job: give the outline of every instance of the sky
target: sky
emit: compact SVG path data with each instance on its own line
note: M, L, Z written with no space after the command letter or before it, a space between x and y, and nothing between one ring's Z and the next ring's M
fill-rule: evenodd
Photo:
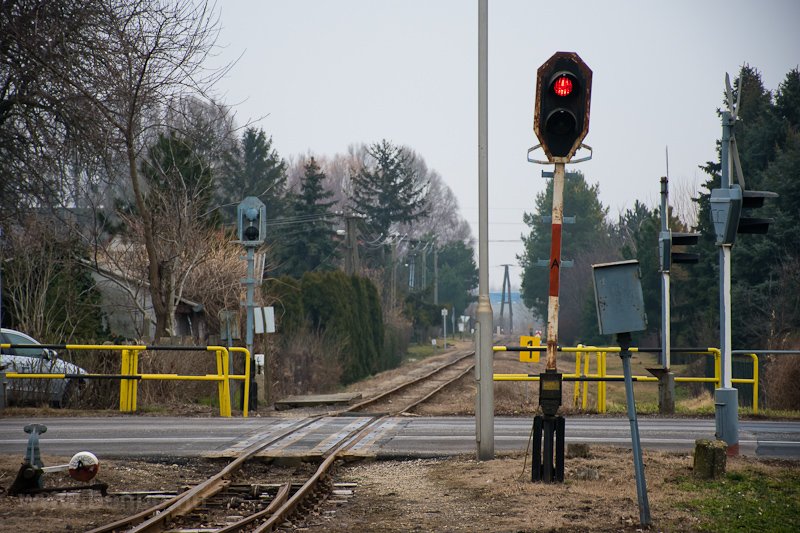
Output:
M734 77L744 63L759 69L766 89L776 89L789 71L800 64L800 2L792 0L549 1L497 0L489 2L488 70L489 170L489 257L491 290L501 290L504 264L511 264L511 287L518 288L521 274L517 258L522 252L523 212L532 212L536 195L547 187L540 171L553 169L526 161L527 148L538 144L532 128L537 68L557 51L576 51L593 71L590 129L584 142L593 148L593 160L575 165L591 184L599 184L599 198L614 220L638 200L653 208L659 204L659 179L666 174L666 152L668 147L670 188L673 200L697 190L705 177L698 166L715 159L715 143L722 131L716 111L722 104L725 72ZM234 108L239 124L251 121L273 138L274 146L283 158L344 153L351 144L370 143L385 139L414 149L457 195L461 211L478 239L478 0L224 0L217 4L221 27L217 63L237 62L217 87L218 96ZM571 211L569 197L565 198L565 216L581 215Z

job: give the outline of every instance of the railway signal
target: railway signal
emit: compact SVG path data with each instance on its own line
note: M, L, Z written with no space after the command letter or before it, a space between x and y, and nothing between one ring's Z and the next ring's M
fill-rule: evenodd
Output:
M588 132L592 71L575 52L557 52L538 68L534 121L534 130L547 157L547 161L538 161L530 158L530 153L539 147L529 149L528 161L541 164L554 163L548 298L546 363L544 372L539 375L540 385L539 402L543 415L534 417L532 481L561 482L564 476L564 418L556 415L562 403L562 375L557 368L559 292L560 283L561 253L565 173L565 163L585 161L590 158L571 160Z
M673 251L673 246L693 246L698 244L700 235L699 233L690 233L674 232L670 230L666 230L659 233L659 252L660 268L661 272L669 272L673 263L682 264L693 264L699 262L699 253L680 251Z
M592 71L575 52L557 52L537 70L537 83L534 119L534 130L549 161L554 162L558 159L569 161L573 156L588 132L591 93Z
M246 346L251 355L251 364L255 367L255 357L253 349L254 321L254 297L256 284L260 284L262 280L255 278L255 249L264 243L266 236L266 208L263 202L256 197L250 196L243 199L237 208L237 225L239 241L246 249L247 277L242 281L246 286ZM252 410L257 410L259 397L266 403L270 402L271 379L269 365L265 365L265 373L258 376L261 383L260 389L255 375L251 375L249 405ZM245 400L242 394L242 405ZM231 389L231 394L235 393Z
M251 196L246 198L237 206L237 222L238 236L243 245L248 246L258 246L264 243L266 235L266 206L256 197Z
M720 347L721 357L720 386L715 391L715 417L717 438L728 443L728 454L737 454L739 446L738 433L738 391L732 385L731 313L731 252L737 233L765 234L772 219L742 216L742 212L762 207L766 199L778 197L775 192L747 190L738 154L734 129L740 107L741 88L740 86L735 103L729 77L726 73L725 84L728 110L722 112L721 166L720 187L711 191L710 202L710 211L716 237L716 243L719 247L720 283ZM732 174L736 177L738 183L732 183Z

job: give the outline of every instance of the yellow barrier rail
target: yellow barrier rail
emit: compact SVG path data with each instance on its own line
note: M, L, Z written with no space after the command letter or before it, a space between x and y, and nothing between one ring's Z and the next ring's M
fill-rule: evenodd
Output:
M575 382L573 401L575 408L580 402L582 410L588 407L588 387L591 382L597 382L597 413L605 413L607 409L607 381L623 381L624 375L607 374L607 353L620 353L620 347L579 346L575 347L559 347L558 351L565 353L576 353L575 373L562 375L562 380ZM714 377L675 377L675 382L688 383L713 383L717 389L721 386L721 354L718 348L709 347L705 349L690 350L682 353L698 355L711 355L714 359ZM732 378L732 384L753 384L753 413L758 414L758 387L759 383L758 358L755 353L746 354L753 362L753 378ZM516 373L496 374L492 375L494 381L539 381L539 375ZM543 351L544 348L528 346L511 347L505 346L494 346L492 351L515 351L520 352ZM635 382L658 382L658 378L651 376L632 376ZM595 373L589 372L591 354L595 354ZM630 352L639 352L638 347L631 347Z
M248 349L239 347L227 348L220 346L193 347L189 346L106 345L86 345L74 344L52 345L16 344L0 344L0 348L21 348L58 349L92 351L102 350L121 351L121 375L98 374L30 373L6 372L7 379L63 379L67 378L86 379L99 378L120 380L120 412L135 412L137 408L138 384L141 380L192 381L214 381L218 383L218 394L221 417L232 417L230 394L230 380L240 380L244 382L243 409L243 417L247 417L249 409L250 357ZM144 351L169 351L206 351L215 353L217 374L191 375L138 373L139 354ZM229 374L229 352L243 353L245 360L245 374Z

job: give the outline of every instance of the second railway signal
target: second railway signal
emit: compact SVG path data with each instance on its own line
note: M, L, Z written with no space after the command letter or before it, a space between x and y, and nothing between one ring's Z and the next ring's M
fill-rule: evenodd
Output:
M557 52L538 69L534 121L534 130L550 162L559 161L568 162L573 156L588 132L591 93L592 71L575 52Z

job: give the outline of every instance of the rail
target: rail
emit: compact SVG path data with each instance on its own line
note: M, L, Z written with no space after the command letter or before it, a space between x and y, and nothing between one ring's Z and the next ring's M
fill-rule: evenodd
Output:
M400 384L373 397L353 405L341 411L343 413L359 411L370 405L374 405L385 400L391 396L423 382L436 375L455 367L462 361L474 355L475 351L468 351L461 354L457 354L453 359L444 364L433 369L425 374ZM411 402L407 402L398 408L392 410L396 412L403 412L411 410L416 406L425 401L451 383L458 380L474 368L474 362L468 365L464 370L446 379L440 384L420 397L414 398Z
M624 375L608 374L606 360L608 353L619 353L620 347L579 346L575 347L558 347L559 353L576 353L575 372L562 375L562 380L577 382L572 396L576 407L580 400L582 410L588 407L588 387L590 382L597 382L597 413L607 412L607 381L624 381ZM718 348L710 347L706 348L675 348L671 352L698 355L711 355L714 359L714 377L699 377L683 376L675 377L675 383L713 383L718 389L721 385L721 354ZM734 351L734 355L749 356L753 362L753 378L732 378L732 384L753 384L753 413L758 414L759 361L755 350ZM502 373L493 375L494 381L539 381L539 374L516 374ZM530 352L544 352L546 347L528 346L494 346L493 351ZM655 376L633 376L633 382L659 382ZM658 349L630 347L630 352L647 353L659 352ZM596 373L589 373L591 353L596 356Z
M0 349L42 349L88 351L119 351L121 358L121 374L104 374L82 373L75 374L63 373L6 372L6 379L120 379L120 412L136 412L138 402L138 383L143 380L192 381L208 381L217 382L220 416L227 417L232 416L230 393L230 380L239 380L244 382L243 404L243 417L248 417L249 401L250 355L247 348L214 346L126 345L38 344L0 344ZM192 375L140 373L138 367L140 353L146 351L200 351L213 352L216 357L217 374ZM244 374L229 374L229 364L230 352L243 353L245 357Z

